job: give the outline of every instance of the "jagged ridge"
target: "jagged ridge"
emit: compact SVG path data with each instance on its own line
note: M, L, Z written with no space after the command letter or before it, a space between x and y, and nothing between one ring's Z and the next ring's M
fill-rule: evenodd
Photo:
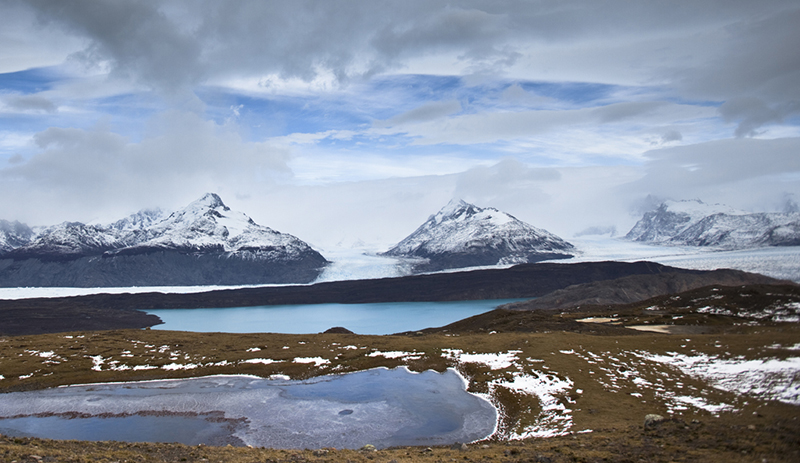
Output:
M665 201L656 210L645 213L626 236L628 240L658 244L714 247L724 249L740 249L765 246L793 246L800 245L800 213L795 212L783 213L748 213L720 205L709 205L697 200L691 201Z

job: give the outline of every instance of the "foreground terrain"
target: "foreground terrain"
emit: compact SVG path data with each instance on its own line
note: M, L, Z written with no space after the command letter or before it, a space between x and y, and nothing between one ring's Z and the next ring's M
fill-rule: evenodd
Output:
M413 371L457 369L467 381L468 390L489 399L500 412L495 433L483 441L444 447L373 448L355 449L274 449L145 443L57 441L16 436L0 436L0 461L121 462L213 461L224 462L327 461L516 461L551 462L592 461L750 461L755 462L800 461L800 286L792 284L711 285L643 299L656 281L666 289L684 286L682 277L665 275L642 280L637 275L601 285L588 283L532 301L510 305L439 328L387 336L361 336L339 329L307 335L198 333L142 330L80 331L0 337L0 392L28 391L70 384L192 377L223 374L280 375L298 379L385 367L406 367ZM621 291L631 303L611 303Z
M469 381L469 391L484 394L501 412L497 431L490 439L458 448L396 448L376 450L285 450L141 443L55 441L20 437L0 437L1 461L198 461L243 462L286 461L749 461L797 461L800 456L800 367L800 330L797 323L766 321L744 325L735 317L711 314L714 324L735 327L710 334L669 335L622 328L612 336L557 330L546 332L468 330L386 336L339 334L286 335L269 333L240 335L131 330L0 337L1 392L39 389L58 385L226 374L286 375L294 379L380 367L406 366L414 371L456 369ZM660 414L665 420L645 429L643 422L647 414Z

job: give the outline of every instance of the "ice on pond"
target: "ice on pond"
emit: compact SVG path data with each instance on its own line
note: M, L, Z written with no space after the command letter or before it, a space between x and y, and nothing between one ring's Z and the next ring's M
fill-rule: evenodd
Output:
M440 445L477 440L491 435L496 428L497 411L487 400L466 392L465 380L455 371L413 373L404 368L392 369L380 368L348 374L325 376L303 381L292 381L244 376L215 376L176 380L161 380L131 383L110 383L63 387L39 391L0 394L0 434L64 439L179 442L191 445L228 443L279 448L358 448L366 444L382 447L408 445Z

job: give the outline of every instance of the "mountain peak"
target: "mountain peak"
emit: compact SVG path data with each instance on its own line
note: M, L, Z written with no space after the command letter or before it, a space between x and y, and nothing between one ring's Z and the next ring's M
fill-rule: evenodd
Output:
M196 210L197 209L215 209L220 207L226 211L230 210L223 202L219 195L215 193L205 193L202 197L195 201L189 204L186 209Z
M438 224L445 220L452 220L464 216L470 216L483 211L483 209L459 199L451 199L449 203L445 206L436 214L432 216L429 220L431 220Z
M413 233L389 250L383 255L421 259L427 261L416 266L416 270L431 271L451 268L520 263L571 257L575 247L556 236L527 224L506 213L493 208L481 208L461 200L454 199L429 219Z
M441 209L439 213L445 215L451 215L461 209L465 208L469 206L474 206L468 203L461 199L453 198Z

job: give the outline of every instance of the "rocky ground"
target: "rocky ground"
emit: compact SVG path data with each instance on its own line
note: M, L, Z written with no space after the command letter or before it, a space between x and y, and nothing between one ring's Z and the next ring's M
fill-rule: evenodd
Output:
M362 336L344 332L302 335L194 333L144 330L85 331L0 337L0 392L32 390L68 384L187 377L221 374L284 375L297 379L376 368L405 366L414 371L456 369L468 380L469 390L486 396L501 411L497 431L484 441L444 447L291 450L142 443L58 441L0 435L0 461L125 462L209 461L222 462L317 461L530 461L534 462L611 461L742 461L751 462L800 461L800 290L797 285L710 286L622 305L596 304L545 310L529 302L506 307L444 327L390 336ZM660 415L650 426L644 425L646 415Z
M770 419L762 419L759 424L746 424L719 420L685 421L681 419L670 419L647 431L641 426L612 426L589 433L509 442L490 441L462 446L427 448L404 448L352 450L326 449L304 450L284 450L230 447L187 446L176 444L58 441L0 436L0 459L8 462L190 462L261 463L284 462L530 462L544 463L555 462L792 462L798 461L797 425L785 419L763 424Z

